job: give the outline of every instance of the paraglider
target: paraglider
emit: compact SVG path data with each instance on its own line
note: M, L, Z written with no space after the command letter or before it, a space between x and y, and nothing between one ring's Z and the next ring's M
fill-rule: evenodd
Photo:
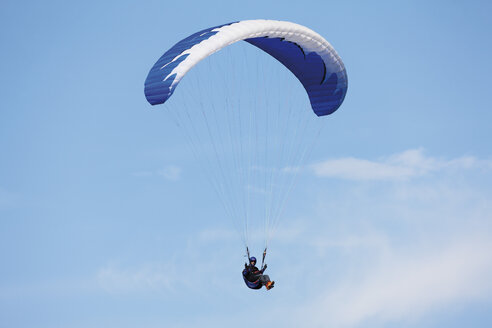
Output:
M273 288L275 284L275 281L271 281L269 276L264 274L264 272L267 268L267 264L264 262L265 260L267 249L263 250L263 256L261 268L259 270L256 266L257 259L253 256L250 257L249 250L247 246L246 251L248 258L249 264L245 263L245 267L242 273L244 281L247 287L251 289L261 289L264 285L267 291Z
M275 282L270 280L268 275L263 274L267 267L265 263L260 270L256 266L256 258L252 256L249 260L249 264L245 263L245 267L242 273L243 274L243 278L247 286L252 289L260 289L263 285L268 291L274 287Z
M319 34L304 26L290 22L271 20L245 20L216 26L199 31L178 42L161 56L151 69L145 81L145 97L151 105L166 104L192 68L202 60L206 60L223 48L228 49L240 41L245 41L274 58L290 71L304 87L304 95L297 96L297 90L290 92L283 86L279 87L282 101L273 106L274 93L269 90L279 82L288 83L289 77L275 80L273 84L267 82L274 75L264 73L264 69L245 62L255 57L256 63L260 62L260 51L251 56L244 50L246 58L229 71L225 68L234 56L214 55L220 68L201 74L186 96L169 106L177 125L184 133L197 159L202 159L204 170L227 215L232 218L245 246L249 263L244 265L243 276L246 285L251 289L273 288L274 284L264 272L266 264L258 270L255 258L249 256L249 247L253 235L259 235L262 229L265 249L262 263L265 259L268 242L278 223L300 167L317 139L321 128L312 127L321 124L318 118L336 112L344 100L348 84L347 75L343 62L330 44ZM308 106L303 103L306 93L310 103L310 108L317 116L301 111ZM265 59L267 70L273 65L271 59ZM259 76L255 83L249 76L255 73ZM242 68L246 70L245 75L236 76ZM256 217L258 223L254 231L252 222ZM219 84L220 72L223 77L223 85ZM223 100L220 105L214 103Z

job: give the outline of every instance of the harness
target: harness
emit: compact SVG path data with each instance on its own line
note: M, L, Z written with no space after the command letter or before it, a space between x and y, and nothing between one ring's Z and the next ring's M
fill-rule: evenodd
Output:
M247 269L244 269L243 272L243 279L246 285L251 289L261 289L262 285L259 278L252 282L246 279L246 273ZM261 269L259 270L263 270L264 268L265 259L267 251L267 247L265 247L264 252L263 250ZM247 247L246 246L246 251L248 260L249 262L250 256L249 248Z

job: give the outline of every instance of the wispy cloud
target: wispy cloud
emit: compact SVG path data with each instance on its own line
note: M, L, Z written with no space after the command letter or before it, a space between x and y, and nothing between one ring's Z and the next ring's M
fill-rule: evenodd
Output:
M180 179L182 171L180 167L170 165L158 170L157 174L162 177L168 180L175 181Z
M198 239L204 242L230 241L235 239L238 237L238 233L233 230L229 229L207 229L207 230L200 231L198 235Z
M134 176L139 177L147 177L158 176L170 181L176 181L180 180L181 176L182 170L180 167L173 165L169 165L155 171L138 171L133 173Z
M372 232L367 232L363 235L350 233L340 238L312 238L309 243L319 255L324 256L329 251L335 249L338 251L350 252L354 251L356 252L362 249L377 249L380 254L384 254L390 251L391 247L388 239L384 234Z
M182 282L177 273L175 266L169 263L165 264L153 263L155 264L145 264L138 267L126 268L113 264L109 264L102 268L97 273L97 280L100 287L109 292L118 293L140 292L164 290L171 290L178 284Z
M312 327L356 327L368 320L383 322L414 319L451 304L468 302L474 299L488 298L492 289L492 252L492 242L487 239L474 238L456 242L432 251L425 249L409 252L396 252L388 256L371 268L365 268L360 274L344 279L335 289L331 289L302 311L308 319L307 324Z
M439 313L453 309L467 309L476 304L489 304L492 300L492 240L491 236L492 212L490 201L491 189L487 183L492 173L492 161L471 157L444 159L426 155L422 149L416 149L388 156L376 161L361 159L343 159L328 161L312 167L317 175L364 181L373 180L405 180L405 183L387 184L338 184L335 190L321 191L319 215L315 218L317 231L298 244L308 244L314 251L310 253L317 259L316 270L330 274L330 280L317 281L316 290L292 311L288 326L331 327L358 327L396 325L415 326L433 320L439 320ZM309 282L311 272L304 277ZM365 172L372 167L374 172ZM425 176L425 179L412 179ZM302 322L295 320L302 317Z
M311 168L317 176L337 178L352 180L402 180L424 175L436 171L446 169L451 169L492 168L492 161L488 160L480 160L471 156L466 156L448 160L434 158L425 155L423 149L412 149L406 151L388 156L375 161L351 157L331 159L311 165Z

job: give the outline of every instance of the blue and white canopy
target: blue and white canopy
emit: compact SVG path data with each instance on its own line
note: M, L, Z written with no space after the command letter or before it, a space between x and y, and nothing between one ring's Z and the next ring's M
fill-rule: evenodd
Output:
M225 47L239 41L243 40L263 50L278 60L292 72L300 81L308 94L313 111L319 116L327 115L336 111L343 102L347 89L348 83L346 71L343 63L333 47L320 35L304 26L290 22L270 20L246 20L217 26L200 31L180 41L165 53L154 65L150 71L145 82L145 94L149 103L153 105L164 103L172 94L180 81L190 69L203 59Z

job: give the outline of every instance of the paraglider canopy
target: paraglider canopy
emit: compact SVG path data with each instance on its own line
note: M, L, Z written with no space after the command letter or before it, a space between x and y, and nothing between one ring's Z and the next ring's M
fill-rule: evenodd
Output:
M173 93L177 85L190 69L203 59L225 47L238 41L244 40L273 56L289 69L300 81L308 94L313 111L319 116L327 115L336 111L343 101L347 90L347 75L343 63L334 49L325 39L315 32L301 25L289 22L270 20L245 20L212 27L198 32L180 41L165 53L155 64L150 71L145 82L145 94L149 103L153 105L164 103Z

